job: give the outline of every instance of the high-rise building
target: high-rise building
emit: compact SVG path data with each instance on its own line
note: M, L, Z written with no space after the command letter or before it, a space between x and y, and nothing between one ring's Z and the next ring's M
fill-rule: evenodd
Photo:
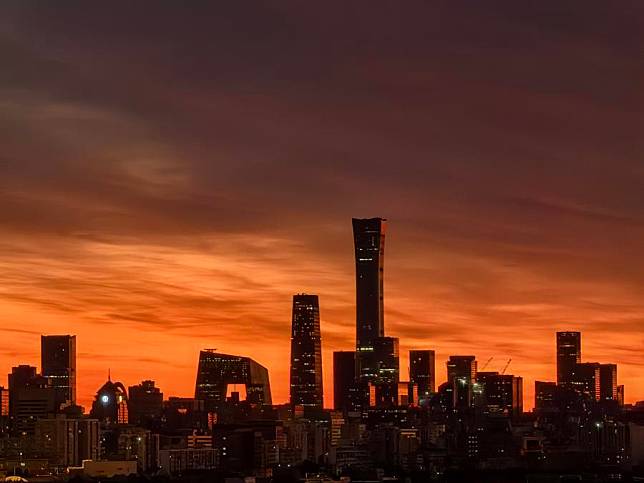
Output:
M576 364L581 362L581 332L564 331L566 332L557 332L556 336L557 346L557 383L563 385L569 384L572 380L572 375Z
M163 394L158 387L155 386L155 382L151 380L144 380L141 384L134 386L130 386L128 391L129 395L128 402L129 423L146 427L150 425L153 421L161 416L163 409Z
M475 356L468 355L466 356L450 356L447 362L447 367L448 383L452 386L453 392L453 407L460 409L471 408L473 403L473 385L476 381L477 363Z
M535 381L535 409L540 410L555 410L557 403L557 384L553 382Z
M290 400L292 405L321 408L323 407L323 385L319 303L317 295L298 294L293 297L291 341L290 390Z
M617 364L600 364L600 401L617 401L618 386L617 383Z
M200 352L195 391L195 398L205 401L207 411L226 401L228 386L236 384L243 385L246 392L246 400L251 403L272 405L272 401L268 370L263 366L250 358L246 357L218 353L213 350L204 350Z
M592 400L600 400L600 364L598 363L588 362L575 364L570 375L570 380L566 382L566 386L573 388L579 392L588 395Z
M333 355L333 371L334 393L334 409L346 412L352 410L351 397L351 391L355 386L355 351L336 351Z
M14 433L18 435L28 435L33 436L35 429L36 422L40 419L53 416L57 408L55 402L56 391L48 385L47 379L39 375L35 375L29 379L16 382L20 378L35 369L28 366L18 366L10 376L10 411Z
M359 380L369 382L376 376L375 368L369 366L366 360L374 360L369 357L373 350L373 340L384 335L384 280L383 276L384 260L385 220L381 218L352 219L355 251L356 279L356 373Z
M410 382L418 385L418 396L420 400L427 400L431 394L435 392L435 352L432 350L410 350L409 354L410 374Z
M59 416L55 418L48 418L37 420L35 428L35 441L40 452L47 457L52 465L65 467L80 466L84 460L97 460L100 456L100 432L99 421L95 419L70 419Z
M500 374L497 372L478 372L476 376L476 384L481 387L486 412L491 413L502 413L511 416L517 416L523 413L523 379L514 375Z
M49 385L55 389L56 395L56 405L67 404L73 405L76 401L76 336L68 335L51 335L47 336L43 335L41 338L41 367L42 375L48 379Z
M366 360L371 368L372 366L375 370L375 377L371 378L369 383L372 389L371 405L379 407L393 406L397 404L398 397L397 397L399 377L399 342L398 338L392 337L376 337L372 342L374 350Z
M450 382L456 379L463 379L470 385L476 381L477 367L477 362L475 356L471 355L459 356L461 355L453 355L455 356L450 356L447 362L447 371L448 381Z
M15 418L15 398L18 390L27 386L37 377L37 368L29 365L20 365L12 368L12 372L8 376L9 400L9 413L12 418Z

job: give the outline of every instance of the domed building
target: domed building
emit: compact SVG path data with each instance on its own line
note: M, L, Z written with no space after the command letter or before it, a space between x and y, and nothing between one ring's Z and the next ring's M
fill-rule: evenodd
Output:
M109 423L128 424L128 400L126 388L121 382L113 382L108 375L108 380L97 392L89 415L105 423Z

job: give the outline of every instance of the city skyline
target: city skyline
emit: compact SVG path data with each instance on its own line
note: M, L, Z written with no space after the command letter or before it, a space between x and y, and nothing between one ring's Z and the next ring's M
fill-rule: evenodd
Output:
M627 1L617 10L589 0L579 9L568 3L494 1L494 6L419 1L407 10L371 5L279 6L262 5L254 15L238 4L179 10L160 5L151 10L137 4L126 11L46 6L35 8L3 1L0 19L0 50L7 63L1 76L0 188L0 334L11 343L0 349L0 373L7 374L15 362L40 366L40 334L77 335L77 400L88 409L109 368L117 379L133 385L153 375L165 394L192 395L198 352L209 346L233 355L242 347L271 372L273 401L289 400L289 339L293 293L317 293L321 306L325 404L332 404L332 353L355 345L355 288L351 217L381 216L388 220L385 314L387 336L399 338L401 378L406 376L409 349L436 350L437 385L445 380L445 360L452 354L475 354L480 363L494 357L489 370L498 370L512 357L511 371L524 377L525 407L532 407L533 380L556 381L556 354L549 348L558 329L584 333L583 361L617 362L627 403L644 399L644 257L641 79L641 3Z
M292 399L293 384L289 385L289 400L272 402L269 371L245 354L226 354L208 348L200 350L195 372L196 382L192 396L205 402L207 406L210 401L221 403L231 396L231 391L237 392L237 398L261 404L286 404L322 409L315 403L303 403ZM554 379L545 377L532 381L537 384L546 384L568 388L590 394L592 399L617 401L619 387L623 391L624 385L617 376L619 362L602 363L596 362L583 362L579 356L574 362L569 376L557 381L558 371ZM508 359L498 371L490 371L488 366L494 357L488 359L481 370L478 366L479 360L476 355L451 354L445 361L445 379L438 386L439 391L443 383L457 387L459 379L463 379L470 392L467 398L472 405L473 396L473 380L479 375L484 378L493 375L523 380L520 374L505 373L513 359ZM0 384L0 388L11 389L11 375L25 373L19 380L33 378L41 384L49 384L52 388L56 388L56 377L42 375L42 367L16 361L8 375L8 385ZM357 381L354 371L351 377L332 375L333 391L331 395L324 398L324 408L347 410L342 399L335 399L336 379L345 386L350 380ZM581 354L581 332L566 330L554 333L554 353L559 357L562 339L576 335L575 354ZM424 362L427 366L426 374L431 374L433 381L440 372L434 368L434 351L430 349L410 349L408 361L414 354L431 353L431 362ZM296 294L293 298L293 306L313 303L319 318L319 307L316 295ZM522 409L531 410L535 408L535 393L530 391L532 400L527 403L522 381L520 404ZM77 335L65 334L42 334L41 339L71 339L75 348ZM137 382L127 381L131 389L147 384L155 388L154 376L148 374L148 378ZM397 373L396 378L401 384L415 381L411 369L408 374ZM396 343L395 358L400 359L397 338L383 337L376 340L387 342L391 339ZM112 384L112 371L108 369L107 380L99 389L98 395L106 385ZM90 403L86 410L96 404L97 395L88 396ZM355 351L341 351L334 351L334 355L355 354ZM72 367L76 367L75 350L69 362ZM585 368L593 368L597 375L586 374ZM417 396L423 397L422 393L414 392L414 404L418 404ZM592 387L581 387L590 377ZM302 371L300 365L296 362L295 371ZM205 394L202 388L204 384L210 387ZM63 345L57 349L59 353L66 351ZM45 357L46 351L41 346L41 357ZM172 397L185 397L185 395L168 394ZM214 360L218 364L223 363L220 368L212 364ZM581 371L574 377L575 367ZM291 358L291 370L295 361ZM227 391L225 379L229 379ZM629 402L624 399L620 399L624 404ZM162 390L157 385L155 391ZM251 365L257 368L250 370ZM315 371L322 370L319 366Z

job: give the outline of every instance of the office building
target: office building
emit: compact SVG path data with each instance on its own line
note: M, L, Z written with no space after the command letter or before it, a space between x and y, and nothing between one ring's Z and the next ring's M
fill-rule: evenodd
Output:
M599 400L600 396L600 364L598 363L588 362L590 363L579 363L573 366L572 372L568 381L566 381L566 386L576 390L579 392L588 396L593 400Z
M369 382L375 377L376 370L368 365L367 360L373 360L370 356L374 349L373 342L376 338L384 336L384 260L385 220L381 218L352 219L354 240L356 272L356 360L357 368L356 373L359 380Z
M535 381L535 401L534 405L536 410L554 410L557 405L557 383L553 382Z
M393 406L397 404L398 397L397 397L399 377L399 342L398 338L390 337L378 337L372 340L373 352L369 353L369 357L364 359L367 363L369 367L373 368L374 374L370 379L369 384L370 388L370 406L381 407Z
M163 394L158 387L155 386L155 382L151 380L145 380L138 385L129 387L128 394L128 401L129 423L132 424L147 427L154 421L161 417L163 409Z
M565 332L557 332L556 336L557 348L557 383L561 385L570 384L575 365L581 363L581 332L575 332L567 331Z
M447 369L448 383L451 385L453 393L453 407L464 410L472 407L473 403L473 385L476 381L477 367L477 362L474 356L469 355L461 356L450 356L447 362Z
M56 395L56 404L58 408L61 405L73 405L76 401L76 336L66 335L54 335L44 336L41 336L41 366L42 376L47 378L49 385L55 389Z
M37 376L37 371L36 367L28 365L20 365L12 368L12 372L8 376L9 400L9 413L12 418L15 418L15 404L14 400L17 393L18 389L26 387L36 380Z
M291 341L290 390L290 401L292 405L300 405L306 407L323 408L322 354L321 349L320 316L318 296L314 295L300 294L293 297Z
M334 393L334 409L345 412L352 410L351 397L351 391L355 384L355 351L336 351L333 355L333 371Z
M40 419L51 417L54 415L57 409L56 402L56 394L54 388L48 386L46 378L41 376L37 376L24 385L16 388L11 395L13 426L15 435L26 435L33 436L35 431L36 422Z
M52 418L39 419L36 423L35 430L35 437L36 445L44 456L48 458L50 465L61 467L80 466L84 460L98 460L100 456L100 432L99 421L95 419L69 419L59 416Z
M271 393L268 370L263 366L250 358L246 357L218 353L213 350L204 350L200 352L195 391L195 398L205 401L207 411L214 408L226 401L229 385L242 385L246 393L246 401L255 404L272 404Z
M518 416L523 413L523 379L514 375L500 374L496 372L478 372L476 376L476 383L480 388L483 398L485 412L495 414L502 414L510 416Z
M432 350L410 350L409 354L410 374L409 372L410 382L417 384L418 390L418 396L420 400L427 400L431 394L435 392L435 352Z
M600 401L617 401L618 390L617 379L617 364L600 364Z

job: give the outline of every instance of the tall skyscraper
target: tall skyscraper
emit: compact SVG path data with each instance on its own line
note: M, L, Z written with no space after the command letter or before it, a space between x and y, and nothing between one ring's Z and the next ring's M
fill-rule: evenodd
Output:
M572 382L572 376L574 371L575 365L581 363L581 332L575 332L567 331L565 332L557 332L556 336L557 344L557 384L566 385Z
M200 399L205 402L207 411L226 401L229 385L238 384L243 385L246 392L246 400L252 403L271 405L272 401L268 370L263 366L251 359L246 357L218 353L213 350L205 350L200 352L195 391L195 399Z
M435 392L435 352L432 350L410 350L409 354L410 372L410 382L418 385L418 396L420 400L427 399L431 393Z
M352 390L355 386L355 351L336 351L333 355L333 370L334 392L334 409L346 412L352 410Z
M42 374L49 381L49 385L55 389L56 395L56 405L59 406L66 403L71 404L75 404L76 400L76 336L66 335L54 335L44 336L41 336L41 360Z
M293 296L291 343L290 388L290 401L292 405L321 408L323 407L323 386L319 303L317 295L298 294Z
M617 383L617 364L600 364L600 401L617 401L618 386Z
M385 228L385 220L381 218L370 219L352 219L353 227L356 270L356 358L357 376L360 381L368 381L375 377L376 370L366 364L366 360L371 359L368 354L373 352L373 340L384 335L384 305L383 292L384 288L383 279Z

